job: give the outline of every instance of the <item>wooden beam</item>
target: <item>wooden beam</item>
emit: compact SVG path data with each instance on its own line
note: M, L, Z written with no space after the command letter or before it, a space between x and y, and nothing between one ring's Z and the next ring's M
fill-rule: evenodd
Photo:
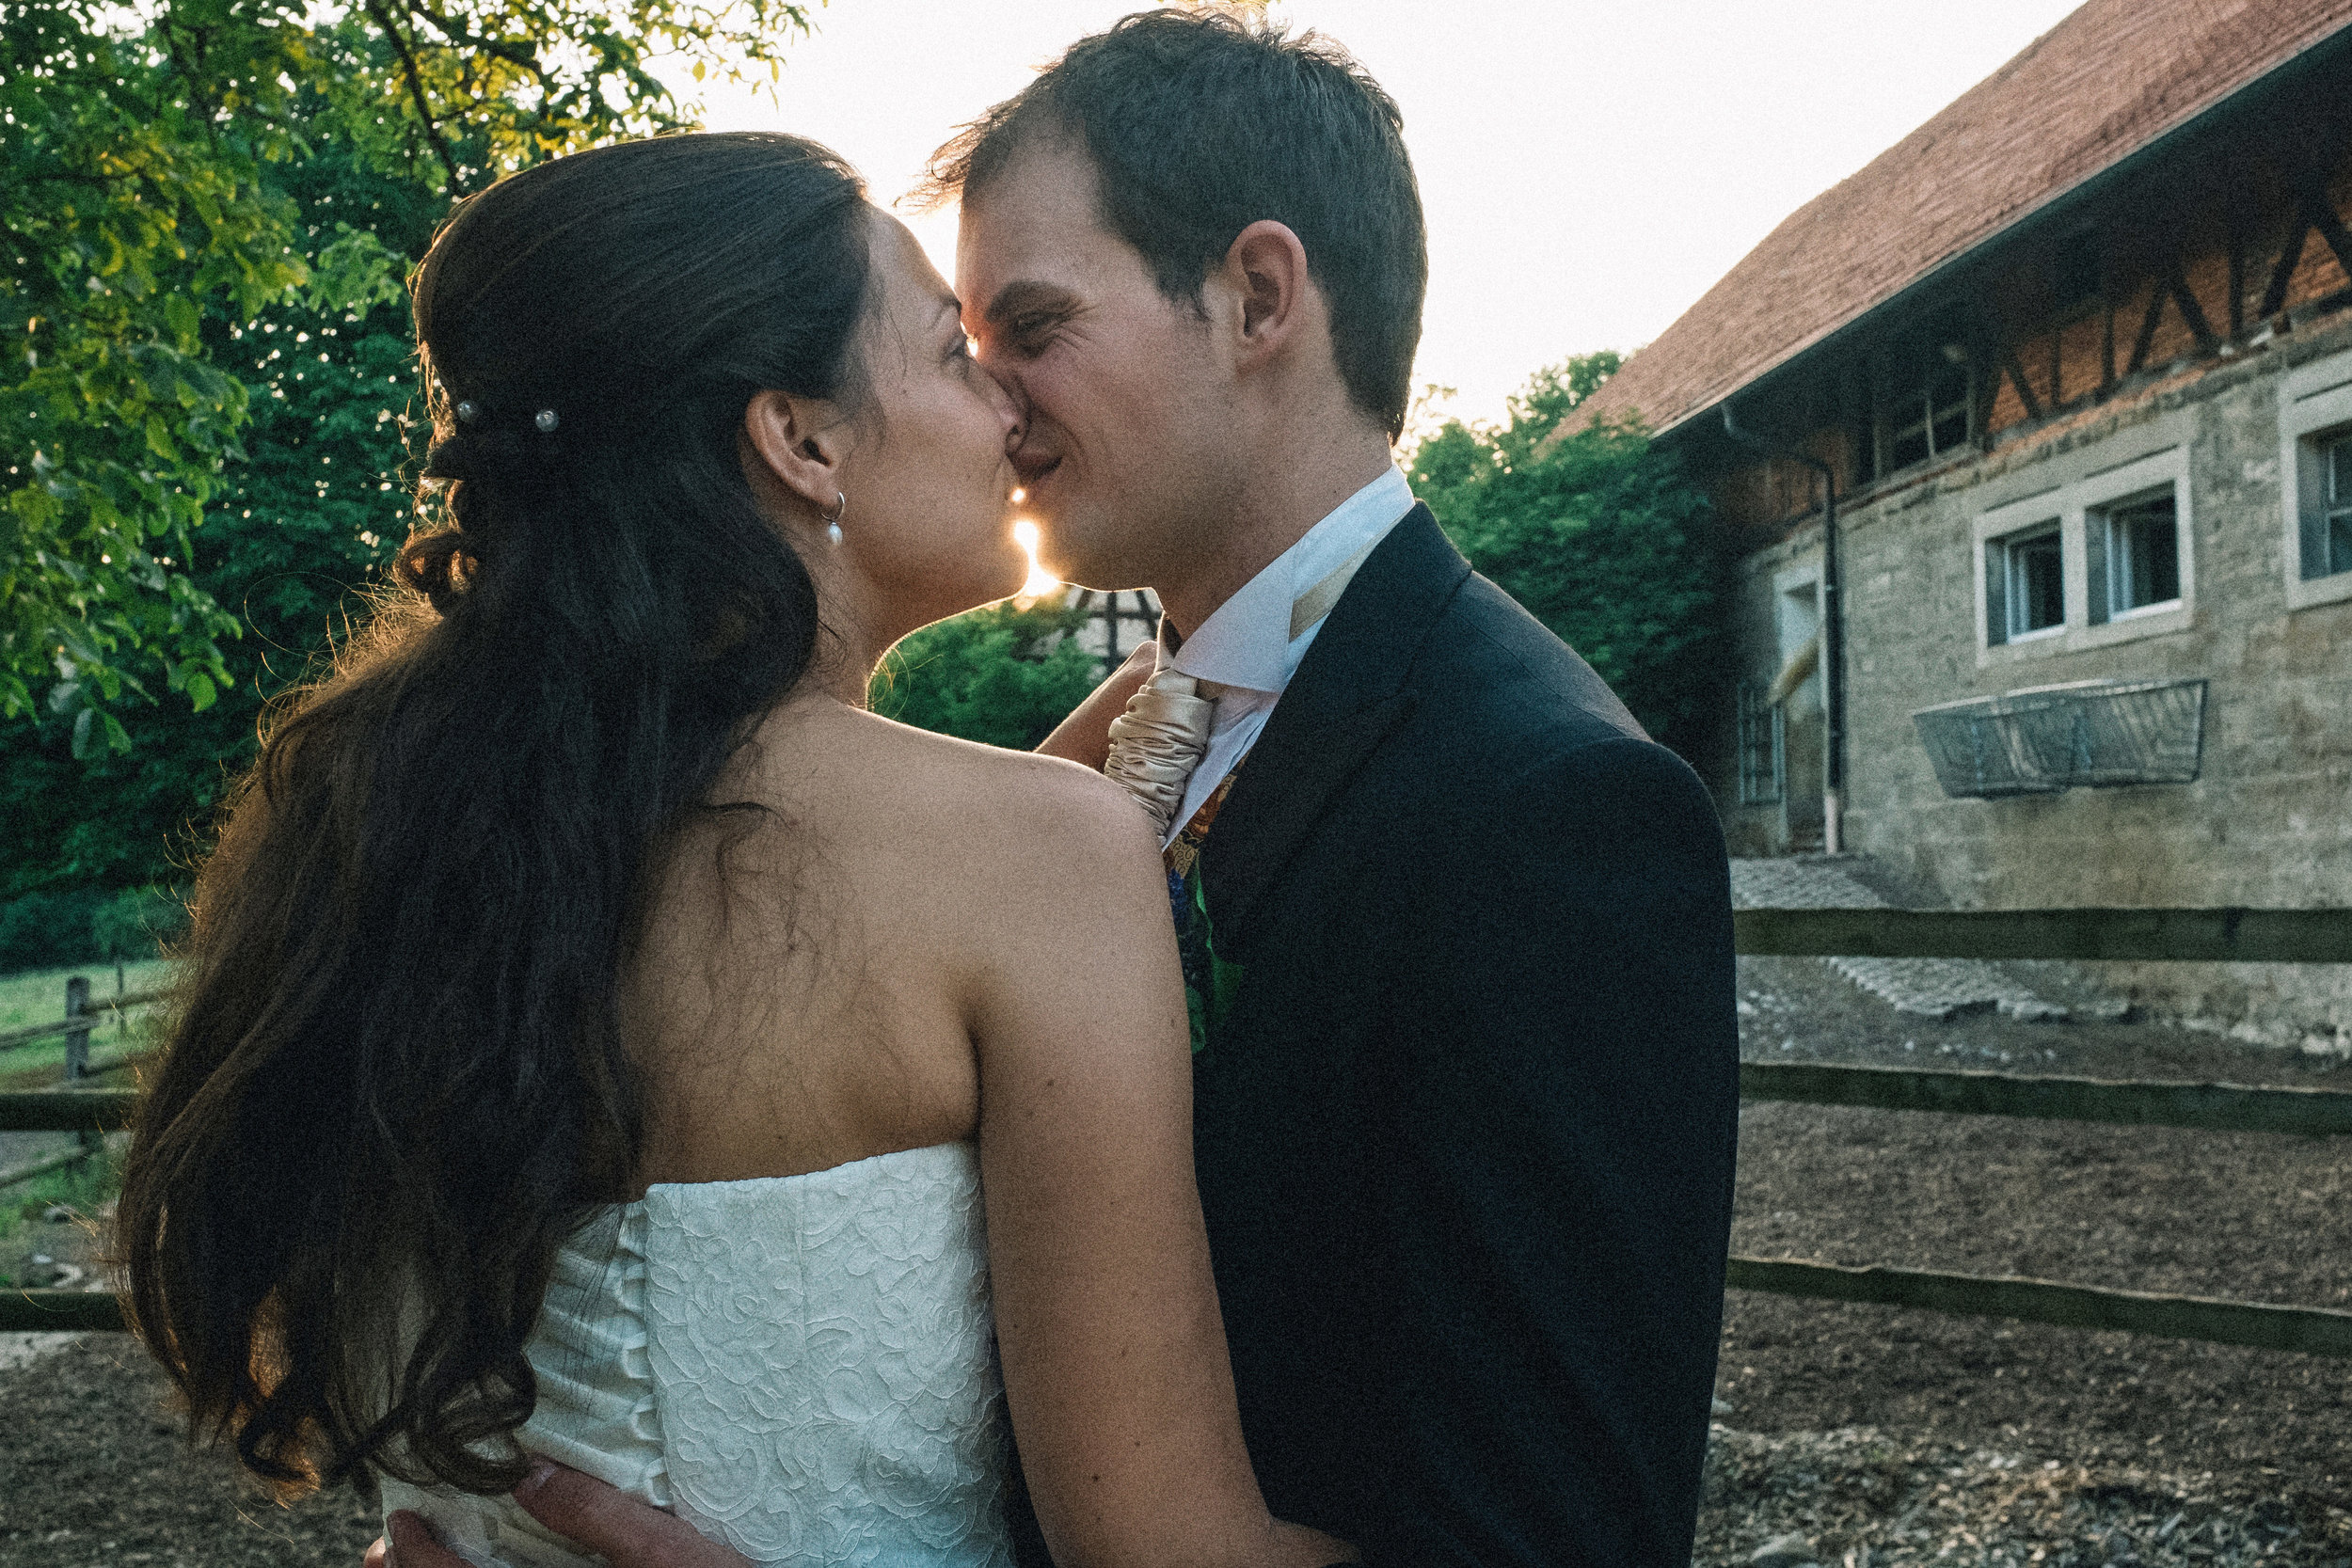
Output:
M1740 1090L1742 1101L1792 1102L1956 1115L1983 1115L2227 1132L2258 1132L2316 1136L2352 1136L2352 1092L2183 1082L2119 1082L2067 1077L1744 1060L1740 1067Z
M2244 303L2246 255L2244 215L2240 204L2234 200L2230 203L2228 214L2227 251L2229 301L2228 318L2230 337L2233 340L2244 331Z
M2042 417L2041 405L2030 386L2013 346L2004 347L2001 356L2001 367L2016 390L2029 420L2038 420Z
M1728 1259L1726 1287L1811 1298L1895 1306L2094 1330L2118 1331L2312 1354L2352 1356L2352 1312L2073 1285L2016 1276L1979 1276L1885 1267L1849 1268L1804 1260L1734 1256Z
M86 1148L73 1148L53 1154L0 1172L0 1189L15 1185L49 1172L80 1163L91 1157L92 1150Z
M2115 327L2116 307L2103 277L2101 295L2103 325L2102 357L2102 377L2099 389L2102 396L2111 391L2117 381Z
M79 1017L15 1027L0 1032L0 1051L53 1036L96 1028L101 1010L120 1010L151 1005L168 999L168 991L158 990L93 1000L88 1004L89 1011Z
M2352 911L2329 909L2291 910L2079 908L1990 911L1847 909L1743 909L1734 912L1736 950L1743 955L1905 958L2050 958L2090 960L2352 963Z
M2290 227L2287 239L2274 263L2259 315L2265 319L2276 316L2284 307L2293 276L2296 268L2310 227L2308 215L2298 203L2295 221Z
M2324 187L2314 186L2305 188L2301 198L2300 215L2309 227L2317 230L2332 250L2341 268L2352 278L2352 234L2328 204Z
M0 1332L120 1332L126 1327L117 1297L108 1292L43 1289L0 1292Z
M2167 291L2196 339L2201 351L2210 353L2218 341L2193 291L2188 288L2181 260L2176 252L2168 268Z
M0 1094L0 1132L53 1131L57 1132L111 1131L130 1126L139 1097L137 1090L80 1090Z
M2300 1354L2352 1356L2352 1312L2082 1286L2013 1276L1980 1276L1879 1266L1851 1268L1796 1259L1734 1256L1727 1259L1725 1287L1807 1298L1874 1304L2046 1323L2081 1329L2127 1332ZM0 1294L0 1331L106 1332L125 1329L119 1302L110 1293L55 1290L26 1290Z
M2129 376L2141 371L2151 349L2168 291L2161 283L2151 286L2148 308L2139 329L2124 373Z

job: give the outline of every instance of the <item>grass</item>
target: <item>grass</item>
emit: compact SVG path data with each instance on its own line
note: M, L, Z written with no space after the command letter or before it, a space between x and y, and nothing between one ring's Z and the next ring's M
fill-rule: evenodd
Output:
M29 1253L41 1250L44 1212L60 1203L87 1215L113 1198L119 1183L112 1147L106 1154L0 1189L0 1289L14 1285L14 1268ZM88 977L93 1003L117 994L116 965L109 959L80 964L22 972L0 977L0 1030L63 1018L66 980L76 974ZM61 1078L67 1040L60 1035L0 1053L0 1088L16 1091L48 1088ZM119 1022L108 1017L92 1030L92 1055L101 1059L119 1055L122 1046L146 1044L142 1016L134 1014L127 1035ZM122 964L121 988L132 992L158 990L169 982L169 962L159 958ZM111 1074L96 1082L106 1087L128 1086L128 1078ZM37 1156L25 1150L0 1161L10 1165Z
M115 993L115 963L111 960L93 960L86 963L20 972L0 977L0 1029L55 1020L64 1016L65 985L70 975L82 974L90 980L92 1000L97 1003ZM168 978L169 961L159 958L125 962L122 966L124 990L135 992L160 988Z
M121 1135L108 1139L108 1148L97 1157L0 1190L0 1289L16 1287L15 1269L32 1253L43 1250L40 1243L51 1227L43 1217L53 1206L62 1204L87 1217L115 1197L119 1187L119 1157Z
M95 960L87 963L23 972L0 977L0 1030L63 1018L66 980L76 974L89 978L93 1005L116 994L115 964L110 960ZM66 1037L56 1036L0 1053L0 1084L10 1089L41 1087L62 1073ZM159 958L123 963L121 987L128 992L151 991L169 983L169 961ZM89 1039L93 1055L103 1056L139 1039L139 1014L134 1014L127 1039L120 1023L110 1016L95 1027ZM0 1190L0 1206L7 1202L6 1190Z

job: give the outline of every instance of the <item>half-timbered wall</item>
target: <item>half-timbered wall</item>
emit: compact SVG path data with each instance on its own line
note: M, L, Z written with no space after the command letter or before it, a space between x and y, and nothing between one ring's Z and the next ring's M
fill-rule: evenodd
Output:
M1963 907L2352 904L2352 572L2307 582L2296 565L2297 441L2352 433L2352 137L2325 114L2309 135L2229 144L2199 165L2151 171L2070 231L1983 259L1958 297L1847 342L1809 374L1735 400L1742 422L1828 461L1840 474L1848 684L1846 839ZM1681 439L1742 545L1731 610L1737 676L1708 773L1736 854L1783 853L1820 847L1820 679L1788 680L1820 608L1820 482L1803 466L1740 456L1720 432L1693 427ZM2204 754L2198 781L1997 799L1952 799L1940 786L1911 716L1937 704L2078 680L2201 679L2207 683ZM2163 1008L2251 1024L2276 1038L2352 1026L2352 977L2272 966L2143 966L2111 977ZM2084 544L2105 500L2155 486L2179 509L2178 601L2109 618L2086 607ZM2067 574L2065 624L2008 645L1987 628L1986 541L2046 516L2062 531ZM1888 414L1906 388L1938 379L1965 401L1958 419L1947 390ZM2299 167L2280 146L2327 150L2318 168ZM1922 428L1940 413L1958 440L1947 446Z

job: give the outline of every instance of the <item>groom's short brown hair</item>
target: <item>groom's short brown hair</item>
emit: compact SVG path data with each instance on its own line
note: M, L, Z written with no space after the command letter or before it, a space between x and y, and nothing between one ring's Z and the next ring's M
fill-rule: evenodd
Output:
M1396 437L1404 425L1427 273L1424 218L1394 102L1340 46L1311 32L1294 40L1279 27L1221 13L1164 10L1133 15L1075 44L1020 92L967 126L935 154L920 197L932 202L980 198L1028 138L1041 133L1074 139L1095 166L1104 224L1144 256L1168 297L1200 302L1203 278L1250 222L1276 219L1295 231L1328 306L1336 362L1352 402Z

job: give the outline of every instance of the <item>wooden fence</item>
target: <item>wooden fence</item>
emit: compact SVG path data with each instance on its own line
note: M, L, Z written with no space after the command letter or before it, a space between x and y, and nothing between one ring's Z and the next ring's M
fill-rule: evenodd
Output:
M126 1030L129 1010L163 1000L163 991L125 993L92 1002L88 978L76 974L66 981L63 1017L47 1022L0 1030L0 1054L63 1035L66 1044L59 1086L66 1088L127 1066L127 1054L93 1061L90 1039L110 1011L120 1029ZM101 1134L87 1128L55 1129L27 1124L24 1128L0 1126L0 1131L63 1130L82 1132L77 1147L0 1169L0 1190L87 1160L101 1148Z
M2352 910L2066 910L1970 912L1773 909L1737 911L1734 940L1742 955L2352 963ZM2308 1136L2352 1136L2352 1092L1804 1064L1745 1062L1740 1067L1741 1098L1962 1115L1991 1115ZM2109 1289L2027 1278L1981 1276L1885 1267L1846 1268L1807 1260L1734 1256L1727 1260L1729 1288L2352 1357L2352 1312ZM127 1090L0 1095L0 1130L97 1131L128 1125L136 1097ZM115 1298L98 1293L31 1290L0 1297L0 1329L119 1329Z
M1741 955L2167 961L2352 963L2352 910L2087 909L2009 911L1916 911L1873 909L1737 911L1735 944ZM2138 1082L1811 1064L1741 1063L1742 1099L2313 1136L2352 1136L2352 1092L2212 1084ZM1732 1256L1726 1270L1731 1288L2352 1357L2352 1311L2142 1292L2019 1277L1981 1276L1885 1267L1844 1268L1808 1260Z

